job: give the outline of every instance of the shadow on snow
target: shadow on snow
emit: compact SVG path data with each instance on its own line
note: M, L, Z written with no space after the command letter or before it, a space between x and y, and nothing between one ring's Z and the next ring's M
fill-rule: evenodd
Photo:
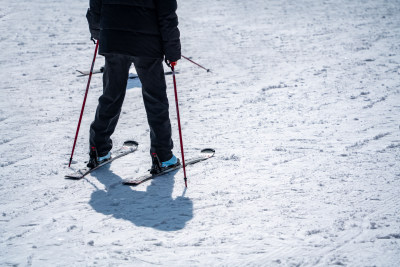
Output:
M107 188L104 191L99 189L92 193L91 199L89 203L97 212L107 215L111 215L116 218L130 221L137 226L144 227L149 227L163 231L175 231L183 229L188 221L193 218L193 203L189 198L183 197L172 198L172 192L174 184L174 177L177 171L157 178L158 179L151 180L151 184L147 187L146 191L136 191L134 187L126 186L121 184L122 178L113 173L106 168L96 171L92 175Z
M135 88L140 88L141 90L142 85L139 79L140 78L129 78L127 81L127 85L126 90L132 89ZM133 77L136 76L130 73L129 76L129 77Z

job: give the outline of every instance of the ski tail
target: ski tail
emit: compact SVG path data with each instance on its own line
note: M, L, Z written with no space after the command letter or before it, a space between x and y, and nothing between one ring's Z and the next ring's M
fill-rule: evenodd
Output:
M138 147L139 143L133 140L126 140L120 148L113 152L111 158L101 163L95 167L93 168L85 167L65 176L66 179L69 179L78 180L83 178L90 173L99 168L117 159L127 155L136 151Z

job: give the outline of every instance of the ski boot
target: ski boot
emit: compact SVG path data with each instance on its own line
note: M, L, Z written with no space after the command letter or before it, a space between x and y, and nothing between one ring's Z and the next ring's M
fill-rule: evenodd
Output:
M110 159L111 157L111 152L109 152L104 156L100 156L99 158L97 151L95 147L91 147L90 150L89 157L90 155L89 163L88 161L87 167L91 168L95 168L96 167L100 164Z
M150 173L154 175L165 171L171 168L173 168L180 165L180 160L173 155L171 159L167 161L161 162L158 157L156 153L152 153L152 166L150 170Z

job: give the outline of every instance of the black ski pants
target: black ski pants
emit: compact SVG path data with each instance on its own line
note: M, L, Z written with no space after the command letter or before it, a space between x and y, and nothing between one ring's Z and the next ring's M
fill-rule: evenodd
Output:
M100 96L95 118L90 127L90 147L96 147L99 156L104 156L112 149L112 143L111 136L115 130L120 114L126 91L127 81L131 64L133 63L142 84L142 91L145 108L150 129L150 138L151 144L150 153L156 153L161 161L169 160L172 156L173 143L171 137L171 126L169 116L169 105L166 90L166 85L163 67L163 58L158 59L141 57L136 57L118 54L105 54L105 67L103 77L103 94Z

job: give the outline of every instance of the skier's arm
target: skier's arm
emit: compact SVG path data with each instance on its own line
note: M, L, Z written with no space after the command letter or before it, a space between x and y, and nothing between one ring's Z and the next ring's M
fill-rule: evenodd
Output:
M101 13L102 1L103 0L90 0L89 6L91 11L97 14L98 14L99 17Z
M176 0L155 0L158 18L158 22L162 38L164 51L166 59L171 62L175 62L181 58L181 54L180 33L178 27L178 18L176 14L177 4Z
M89 24L89 28L91 35L92 38L97 40L99 39L100 31L100 18L101 12L102 0L90 0L89 7L86 16L87 19Z

